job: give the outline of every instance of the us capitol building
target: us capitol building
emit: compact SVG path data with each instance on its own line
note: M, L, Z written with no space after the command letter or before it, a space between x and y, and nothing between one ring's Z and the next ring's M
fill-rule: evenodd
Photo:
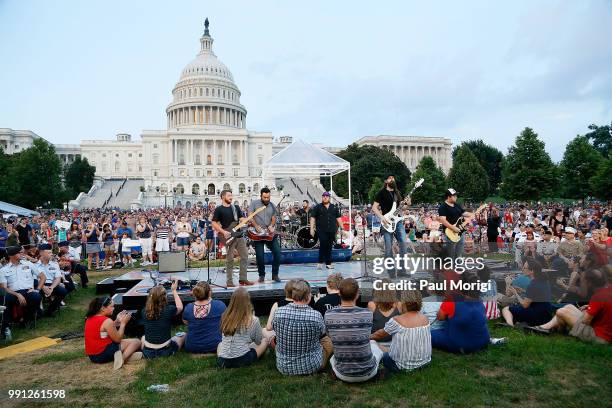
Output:
M182 70L179 80L172 90L172 100L166 109L167 128L163 130L143 130L139 141L132 140L130 134L118 134L115 140L84 140L78 145L55 145L62 161L67 164L80 154L96 167L96 183L89 192L82 193L72 205L84 208L89 207L116 206L126 208L137 206L153 206L169 204L168 197L201 202L204 196L217 196L221 189L231 189L235 195L246 197L257 192L264 185L274 187L278 180L262 178L262 164L293 141L289 136L274 138L271 132L255 132L247 129L247 108L240 103L241 93L230 70L217 57L213 51L213 43L207 18L204 33L200 39L200 52ZM409 136L366 136L355 142L361 145L372 144L390 150L400 157L412 172L422 156L429 154L446 173L451 168L451 140L446 138ZM28 147L39 136L30 131L0 129L0 144L8 154ZM332 147L323 147L335 154L342 149Z

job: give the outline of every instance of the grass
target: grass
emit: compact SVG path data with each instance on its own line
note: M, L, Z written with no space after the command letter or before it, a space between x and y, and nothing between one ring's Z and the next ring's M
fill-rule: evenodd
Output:
M434 350L431 364L418 371L396 375L382 381L351 385L333 380L329 373L300 377L283 376L276 370L273 352L269 352L253 366L239 370L217 369L215 357L195 357L181 351L174 357L130 364L117 373L109 366L94 366L83 356L83 339L71 340L49 349L1 361L0 368L5 374L0 385L0 406L10 406L17 402L6 400L6 389L64 388L68 396L66 400L23 400L24 406L57 406L69 404L75 407L84 406L149 407L161 406L268 407L310 407L320 406L365 407L413 406L418 407L509 407L517 405L551 407L604 407L612 400L612 347L605 345L590 345L562 335L541 336L491 325L491 334L496 337L509 337L509 343L471 355L459 356ZM82 330L84 312L87 303L94 295L95 281L119 272L91 272L92 287L76 292L68 301L68 305L57 318L40 320L36 330L14 329L15 342L42 335L52 335L60 332ZM147 392L149 384L170 384L170 393Z

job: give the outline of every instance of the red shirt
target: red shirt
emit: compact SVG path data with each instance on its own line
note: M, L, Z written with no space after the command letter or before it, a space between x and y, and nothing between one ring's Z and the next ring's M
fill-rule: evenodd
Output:
M447 317L448 318L453 318L455 313L455 303L452 301L445 301L441 303L440 309Z
M607 285L595 291L589 302L586 312L593 317L591 324L597 336L609 342L612 342L612 284L607 284Z
M85 344L85 355L96 355L102 353L104 350L112 341L111 337L102 338L100 331L102 325L108 318L107 316L95 315L86 320L84 332Z

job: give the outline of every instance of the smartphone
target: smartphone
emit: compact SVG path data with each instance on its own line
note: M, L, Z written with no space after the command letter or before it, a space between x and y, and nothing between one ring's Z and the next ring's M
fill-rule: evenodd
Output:
M186 336L184 335L187 333L183 332L177 332L175 335L175 336L180 337Z

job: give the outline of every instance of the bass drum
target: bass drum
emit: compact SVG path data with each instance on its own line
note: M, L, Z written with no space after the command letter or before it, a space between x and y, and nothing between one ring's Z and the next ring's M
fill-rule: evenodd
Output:
M318 247L318 237L316 233L314 239L310 234L310 228L307 226L305 226L300 228L297 232L296 237L296 242L298 247L304 249L310 249Z

